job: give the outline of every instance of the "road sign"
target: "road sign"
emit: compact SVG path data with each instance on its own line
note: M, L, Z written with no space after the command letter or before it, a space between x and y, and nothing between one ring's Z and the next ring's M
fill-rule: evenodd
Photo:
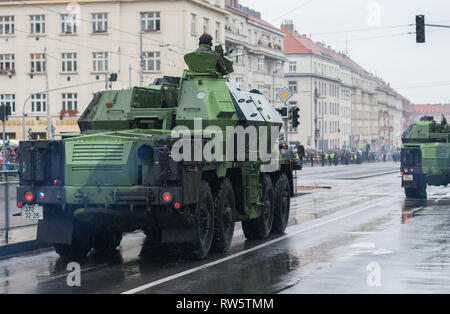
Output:
M292 96L291 92L285 87L281 89L277 96L279 98L285 103L289 100Z

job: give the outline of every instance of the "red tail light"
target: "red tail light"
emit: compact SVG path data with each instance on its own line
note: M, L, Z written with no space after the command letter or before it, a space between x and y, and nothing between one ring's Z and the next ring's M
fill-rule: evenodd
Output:
M25 199L30 202L33 201L34 197L34 194L31 192L29 191L25 193Z
M178 202L174 204L174 208L176 209L180 209L181 208L181 204Z
M162 197L163 201L168 203L172 201L172 196L170 192L167 192L163 193Z
M17 207L20 208L24 207L23 206L23 203L20 201L17 202Z

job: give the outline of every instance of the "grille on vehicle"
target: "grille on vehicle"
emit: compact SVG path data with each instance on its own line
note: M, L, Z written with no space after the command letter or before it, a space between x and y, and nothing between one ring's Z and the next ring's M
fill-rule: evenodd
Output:
M104 162L107 161L119 161L123 159L123 151L124 149L123 144L97 144L74 144L72 159L73 162L94 161Z
M84 172L89 171L87 172L98 171L104 172L115 171L120 171L122 170L122 166L108 165L100 165L96 166L72 166L72 171L75 172Z

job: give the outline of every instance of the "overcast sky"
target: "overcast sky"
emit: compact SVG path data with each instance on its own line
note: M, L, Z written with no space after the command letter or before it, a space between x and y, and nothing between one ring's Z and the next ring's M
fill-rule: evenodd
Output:
M349 56L366 69L387 81L400 93L416 104L437 103L450 103L450 29L427 27L426 44L415 44L415 34L406 34L415 31L415 26L408 26L415 23L415 14L425 14L426 23L450 25L450 0L444 0L281 0L240 0L241 4L261 11L263 19L277 26L286 19L292 19L299 33L310 35L314 41L323 41L338 51L344 51L348 48Z

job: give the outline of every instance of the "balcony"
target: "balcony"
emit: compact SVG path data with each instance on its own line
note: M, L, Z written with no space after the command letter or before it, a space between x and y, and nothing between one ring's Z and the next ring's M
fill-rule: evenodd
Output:
M281 47L273 43L264 43L264 42L260 40L257 44L253 44L249 45L249 49L251 53L257 54L259 55L263 55L267 57L285 61L287 61Z
M238 31L232 29L231 26L227 26L225 27L226 33L226 41L233 42L231 43L242 45L248 45L248 40L247 36L243 34Z

